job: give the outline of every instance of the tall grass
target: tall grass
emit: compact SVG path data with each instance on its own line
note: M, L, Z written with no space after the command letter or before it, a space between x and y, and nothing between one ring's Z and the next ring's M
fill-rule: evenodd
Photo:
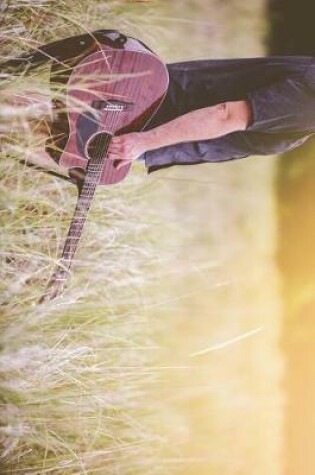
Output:
M151 302L147 292L150 287L150 277L159 258L149 234L149 216L139 216L139 203L149 195L141 172L136 170L122 185L97 191L67 289L61 297L39 306L38 301L56 264L76 201L76 189L72 184L21 163L22 159L38 162L45 137L31 125L40 110L26 106L16 107L10 103L11 96L22 97L40 91L48 95L48 68L43 68L29 76L2 75L1 94L1 220L2 228L1 251L1 355L0 360L1 382L1 440L3 449L1 456L2 473L120 473L162 473L157 457L162 440L155 428L152 393L159 379L159 369L154 365L158 348L153 338L154 326L147 309ZM3 59L37 47L41 43L102 26L112 28L114 18L117 25L128 2L21 1L16 0L2 4L1 33ZM124 21L125 27L132 28L132 22Z
M4 454L11 467L26 469L41 460L43 470L67 459L71 468L88 467L114 459L116 464L120 465L118 454L125 446L129 457L133 454L144 464L140 454L144 441L154 437L143 429L143 414L148 406L142 386L144 382L155 378L149 367L152 363L156 346L152 340L153 322L149 322L145 307L148 303L143 290L150 287L150 268L157 257L146 238L148 225L135 213L134 202L142 197L137 179L120 189L98 192L82 241L82 246L75 263L68 290L55 301L39 306L37 302L56 263L76 197L73 186L12 163L2 164L2 180L3 202L2 263L1 370L3 378L1 387Z
M56 250L62 239L68 212L63 212L74 203L68 186L62 186L55 180L42 179L33 172L12 170L11 179L17 190L6 204L10 217L10 224L5 228L2 272L4 285L1 325L1 370L3 377L1 391L2 438L4 445L3 457L8 473L24 473L29 469L58 473L86 473L99 467L103 473L133 473L139 467L152 462L149 446L157 438L145 421L150 405L145 388L156 383L157 373L151 366L156 348L145 311L142 293L143 280L141 268L153 258L143 236L137 242L133 233L145 234L146 226L141 224L122 196L98 196L85 236L69 290L62 297L48 304L38 306L37 301L42 292L45 279L54 265ZM22 190L18 186L16 179L23 181ZM135 190L129 186L129 200ZM10 170L6 170L6 180L10 180Z
M252 161L168 170L146 178L140 163L126 180L118 187L98 187L65 293L56 300L39 307L38 301L58 259L76 200L76 189L72 184L20 163L21 158L42 163L41 151L45 137L32 118L39 113L37 107L12 107L12 98L41 92L49 96L48 69L42 68L30 76L1 77L0 92L2 258L1 273L2 299L0 323L1 417L2 473L41 473L162 474L200 475L235 474L279 475L281 462L282 401L279 386L281 363L277 348L279 324L272 253L273 239L272 162ZM263 0L256 0L246 5L240 0L225 4L210 0L162 2L112 1L12 1L1 4L2 56L11 57L45 42L99 28L117 28L146 42L167 61L206 57L251 56L262 50L261 40Z

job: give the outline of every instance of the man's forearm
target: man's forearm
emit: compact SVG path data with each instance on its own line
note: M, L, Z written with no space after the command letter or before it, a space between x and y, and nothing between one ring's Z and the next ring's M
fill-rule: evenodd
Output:
M226 104L220 104L218 105L196 110L186 114L144 133L146 135L144 138L147 143L148 150L153 150L158 148L172 145L183 142L205 140L216 138L227 134L237 129L237 124L229 120L228 115L229 111Z

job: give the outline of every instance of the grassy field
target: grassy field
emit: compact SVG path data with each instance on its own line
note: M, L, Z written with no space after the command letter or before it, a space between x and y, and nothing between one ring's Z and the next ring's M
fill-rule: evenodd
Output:
M281 391L282 357L277 346L281 324L278 279L273 260L275 237L273 182L275 161L264 159L249 159L236 163L168 170L147 177L141 165L137 164L128 179L114 189L99 188L88 219L67 290L59 299L44 305L37 304L57 261L76 200L74 185L18 163L21 158L36 158L43 139L16 110L8 108L7 98L40 90L49 93L46 70L29 77L2 77L0 105L1 161L1 274L1 413L2 473L107 474L172 474L277 475L281 473L283 395ZM167 61L206 57L252 56L263 54L264 2L259 0L247 5L235 0L227 6L213 1L136 2L126 1L88 2L22 1L4 2L1 27L2 56L12 56L47 41L96 28L118 28L145 41Z

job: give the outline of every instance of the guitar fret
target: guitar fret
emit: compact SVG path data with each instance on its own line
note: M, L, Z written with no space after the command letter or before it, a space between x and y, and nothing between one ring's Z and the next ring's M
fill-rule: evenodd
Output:
M97 185L99 182L99 178L96 180L91 177L92 178L88 178L86 181L86 184L89 185Z
M95 190L89 190L83 189L80 195L80 196L79 200L80 198L79 204L82 200L83 202L88 200L92 197L90 196L93 195ZM93 193L90 192L94 191L93 192Z
M85 211L88 211L90 204L91 203L80 203L82 204L78 206L76 210L77 212L83 214L81 215L85 214Z
M91 202L89 198L89 200L86 200L86 199L80 203L77 207L77 211L81 211L88 210L90 206ZM91 198L92 200L92 197Z

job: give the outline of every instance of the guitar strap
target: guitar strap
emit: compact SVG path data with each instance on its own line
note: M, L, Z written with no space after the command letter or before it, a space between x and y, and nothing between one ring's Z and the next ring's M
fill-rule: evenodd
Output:
M97 30L97 31L85 34L69 37L37 47L35 51L26 53L20 56L8 60L4 62L0 63L0 73L18 74L22 72L27 74L36 68L50 61L54 63L58 64L72 60L97 47L97 44L105 44L114 48L122 49L128 38L116 30Z
M50 62L51 75L50 80L51 84L58 85L66 84L73 68L84 56L98 49L100 45L106 45L112 48L119 49L124 49L126 43L129 38L116 30L111 30L104 29L80 35L69 37L37 47L35 51L29 52L1 63L0 64L0 74L5 78L7 74L11 75L29 74L35 69ZM46 150L53 159L58 163L61 151L66 140L68 123L67 116L64 105L61 101L53 97L52 100L54 112L51 127L51 134L46 143ZM75 177L69 178L62 175L57 176L78 184L79 177ZM150 51L149 47L137 39L136 41ZM55 175L57 173L42 169L48 173Z

